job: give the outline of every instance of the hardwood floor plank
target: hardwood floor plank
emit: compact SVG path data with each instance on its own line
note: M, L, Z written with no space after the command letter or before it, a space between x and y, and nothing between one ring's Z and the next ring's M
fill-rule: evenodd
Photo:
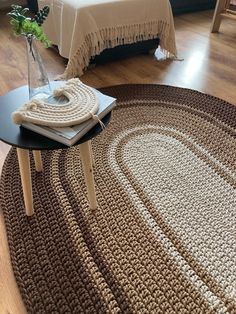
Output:
M210 28L213 15L213 10L179 16L175 18L176 35L179 57L185 59L181 61L157 61L157 55L143 55L115 62L108 63L89 70L81 77L83 82L97 88L109 85L132 83L142 83L165 84L195 89L216 96L236 105L236 23L230 20L223 20L220 29L220 33L210 34ZM24 39L12 36L8 19L5 15L6 11L0 11L0 58L1 62L0 69L0 96L8 91L19 86L27 84L27 63ZM26 314L11 268L10 261L2 212L0 215L0 314ZM41 48L40 51L51 79L62 73L66 64L65 60L59 56L55 49L47 49ZM0 172L10 146L0 142Z

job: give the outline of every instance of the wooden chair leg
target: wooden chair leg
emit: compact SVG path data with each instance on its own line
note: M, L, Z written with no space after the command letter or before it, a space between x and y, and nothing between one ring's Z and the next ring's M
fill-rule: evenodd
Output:
M218 32L219 30L222 18L221 14L229 3L229 0L217 0L216 6L214 14L213 19L211 30L212 34L214 32Z
M34 149L33 153L35 165L35 168L37 172L42 172L43 170L43 165L41 155L41 151L35 150Z
M26 215L29 216L33 215L34 211L33 204L32 185L31 178L31 174L29 156L29 151L25 149L17 148L17 153L21 178L25 207L26 211Z
M84 175L86 185L87 189L89 205L92 210L97 208L96 192L95 189L93 171L92 162L91 149L91 145L90 141L85 142L79 145L80 153L82 164Z

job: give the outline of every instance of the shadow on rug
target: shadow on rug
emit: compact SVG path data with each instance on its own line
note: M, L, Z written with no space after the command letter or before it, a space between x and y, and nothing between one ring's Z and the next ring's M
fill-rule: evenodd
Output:
M44 174L36 173L32 165L32 174L35 214L30 218L25 216L16 152L12 148L5 162L1 181L0 200L5 219L13 270L28 313L164 313L236 313L236 242L235 238L236 178L235 160L236 142L235 136L236 108L218 99L195 91L167 86L149 85L125 85L102 89L105 93L118 98L118 105L114 112L112 122L103 133L92 141L95 158L95 178L99 208L95 212L89 209L86 197L86 189L82 174L78 147L50 152L43 152Z

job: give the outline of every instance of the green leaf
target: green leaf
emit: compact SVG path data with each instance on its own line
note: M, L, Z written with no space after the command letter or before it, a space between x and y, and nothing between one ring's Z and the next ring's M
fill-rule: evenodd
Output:
M43 24L49 13L50 9L48 6L46 6L42 8L35 16L33 20L33 21L38 22L36 23L40 26Z
M47 5L36 14L34 19L30 19L32 18L26 16L26 13L30 10L27 8L22 8L21 6L17 5L12 5L12 10L7 14L10 18L10 22L13 31L16 36L24 36L29 40L33 38L43 43L46 48L47 46L47 48L51 46L51 42L50 41L44 32L41 26L45 20L49 13L49 8Z

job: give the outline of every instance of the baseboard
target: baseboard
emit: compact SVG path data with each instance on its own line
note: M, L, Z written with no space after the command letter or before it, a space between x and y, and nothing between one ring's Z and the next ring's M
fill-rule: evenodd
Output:
M13 4L20 5L26 5L26 0L1 0L0 3L0 9L4 9L9 7Z

